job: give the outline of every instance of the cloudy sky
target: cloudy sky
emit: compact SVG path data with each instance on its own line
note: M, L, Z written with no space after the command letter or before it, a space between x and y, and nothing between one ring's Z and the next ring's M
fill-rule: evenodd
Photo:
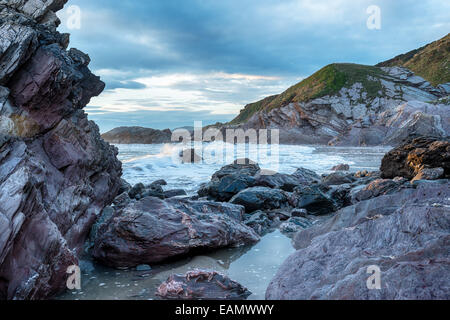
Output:
M441 38L450 32L450 2L441 0L214 0L71 0L59 14L62 21L59 31L71 33L71 45L91 55L91 68L108 85L100 97L94 98L86 109L91 119L95 120L103 132L118 126L137 125L162 129L193 125L193 121L202 120L205 124L231 120L245 104L253 102L272 94L279 93L328 64L334 62L352 62L364 64L374 64ZM381 29L368 29L367 22L371 15L366 11L373 4L381 9ZM78 7L81 14L78 20Z

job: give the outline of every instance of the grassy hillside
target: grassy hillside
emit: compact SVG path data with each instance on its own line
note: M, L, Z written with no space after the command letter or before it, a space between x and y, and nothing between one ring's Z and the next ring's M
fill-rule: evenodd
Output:
M369 76L377 79L384 74L382 70L377 67L354 64L332 64L323 68L308 78L293 86L281 94L269 97L255 103L247 105L241 112L230 124L237 124L245 122L255 113L262 110L269 111L275 108L282 107L294 102L306 102L323 96L336 94L343 88L348 88L357 82L362 83L368 94L369 99L377 96L382 88L380 81L376 80L369 80Z
M377 65L381 67L388 66L403 66L411 70L416 74L422 77L435 86L439 84L450 82L450 34L441 39L423 47L398 56L390 60L381 63Z

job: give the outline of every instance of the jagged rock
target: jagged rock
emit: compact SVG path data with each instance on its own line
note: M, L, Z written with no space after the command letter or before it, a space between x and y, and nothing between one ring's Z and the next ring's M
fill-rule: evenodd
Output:
M158 183L162 181L158 181L155 183L153 183L147 186L141 183L139 183L134 186L130 189L128 193L130 198L138 200L149 196L156 197L162 199L166 198L165 197L165 193L160 183Z
M46 299L65 289L68 266L78 265L78 256L83 250L85 240L98 215L116 196L120 188L121 164L116 158L118 150L103 141L95 124L87 120L87 115L81 110L93 96L100 94L105 85L88 70L89 57L74 48L67 52L68 36L57 33L54 29L57 20L50 18L55 11L61 9L66 0L20 0L8 1L0 0L0 221L0 299Z
M169 198L180 196L187 196L187 194L185 190L181 189L175 189L173 190L169 190L164 192L164 197L168 199Z
M306 209L301 209L295 208L291 210L291 216L294 217L303 217L303 218L307 216L308 212Z
M449 273L449 242L450 214L449 209L450 187L448 183L430 183L418 186L417 190L407 189L394 194L367 200L341 210L325 223L299 232L294 239L295 245L298 250L285 261L270 284L266 292L266 299L359 299L448 299ZM369 290L366 285L368 277L367 268L372 265L381 267L381 290Z
M438 138L428 137L421 137L423 138L418 138L396 148L386 154L382 160L381 171L382 178L393 178L399 176L404 177L408 179L412 179L423 169L440 168L444 168L444 178L450 178L450 142L446 140L439 140Z
M347 164L341 164L337 165L330 169L333 171L348 171L350 170L350 166Z
M219 201L228 201L236 194L245 189L255 185L255 180L254 176L261 170L258 164L246 164L246 160L239 163L235 163L225 166L215 173L213 175L210 182L202 186L198 192L200 197L207 197Z
M343 173L345 172L338 171L325 176L322 180L322 183L329 186L334 185L340 185L347 184L351 183L355 181L354 176L353 174Z
M285 234L289 236L291 236L301 230L303 230L312 226L312 223L307 219L303 217L292 217L285 222L280 225L280 231Z
M111 143L116 144L155 144L170 143L172 138L172 134L171 130L167 129L163 130L158 130L149 128L137 127L118 127L102 135L102 138Z
M260 210L247 215L244 221L245 225L249 226L251 228L260 236L268 232L272 226L273 223L266 212Z
M275 188L283 190L288 192L292 192L295 187L305 182L301 177L294 175L282 174L278 173L270 174L265 174L260 172L255 176L255 180L254 185L257 186L261 186L271 188Z
M320 176L315 173L314 171L304 168L299 168L294 172L293 176L300 180L300 184L303 185L307 185L312 184L319 183L321 180Z
M151 186L166 186L167 184L167 182L163 179L159 179L161 180L157 180L151 183Z
M244 300L251 295L251 292L241 285L226 276L214 271L195 270L189 272L184 275L171 275L168 280L161 284L157 291L157 295L164 299L187 300Z
M358 188L356 188L351 191L351 195L352 203L355 203L359 201L363 201L383 195L391 194L399 191L405 188L410 188L413 186L405 179L378 179L366 185L361 186Z
M128 193L132 188L131 184L128 183L125 179L121 179L120 181L120 185L119 189L118 194L121 194L125 192Z
M335 202L321 190L319 186L306 186L296 187L290 197L290 203L297 208L306 209L310 215L322 215L329 214L333 212L337 209Z
M418 173L412 180L412 182L416 181L417 180L437 180L444 177L444 169L442 168L433 168L427 169L429 168L421 168Z
M261 209L275 209L285 207L289 205L287 196L282 190L266 188L267 187L253 187L244 190L240 192L236 195L230 200L231 203L240 205L244 206L247 212L252 212Z
M93 257L104 264L114 267L134 267L141 264L151 264L159 263L170 258L178 257L190 253L232 246L239 246L257 242L260 238L253 230L241 223L245 208L233 204L196 201L174 198L165 201L152 197L147 197L138 201L131 202L125 207L115 209L114 215L102 223L98 228L92 251Z

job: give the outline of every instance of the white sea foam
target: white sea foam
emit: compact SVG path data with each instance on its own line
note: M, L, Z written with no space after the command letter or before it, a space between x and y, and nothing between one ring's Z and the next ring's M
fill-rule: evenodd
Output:
M320 174L329 172L330 168L339 163L349 163L354 171L363 169L374 170L378 169L382 156L388 150L384 148L344 148L280 145L277 151L279 155L274 158L269 157L265 159L262 155L268 151L269 146L260 146L256 148L252 146L225 144L221 142L214 142L201 144L196 150L197 154L202 155L204 159L201 163L183 164L179 158L179 154L186 146L179 144L133 145L116 145L119 149L119 158L123 163L124 178L133 185L139 182L147 184L159 179L165 179L168 183L167 189L183 188L190 194L194 194L202 183L209 181L213 173L236 159L247 157L259 163L263 169L271 169L276 168L277 172L290 174L300 167L310 169ZM278 160L274 167L274 160Z

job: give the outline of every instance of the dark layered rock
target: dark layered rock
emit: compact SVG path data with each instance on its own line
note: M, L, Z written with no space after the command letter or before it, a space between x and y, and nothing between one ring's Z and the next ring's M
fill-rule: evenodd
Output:
M170 129L160 130L148 128L138 127L119 127L105 133L101 135L104 140L114 144L153 144L170 143L172 138L172 133Z
M241 205L245 207L246 212L252 212L258 210L267 210L280 208L289 206L287 194L281 190L277 189L272 189L264 187L253 187L244 190L240 192L229 201L234 204Z
M347 164L341 164L337 165L330 169L333 171L348 171L350 170L350 166Z
M207 197L219 201L228 201L236 194L245 189L255 185L255 180L254 176L260 171L259 165L245 161L240 161L229 165L225 166L215 173L213 175L210 182L202 186L198 193L202 197Z
M449 212L450 184L430 181L425 184L421 184L415 189L406 189L394 194L374 198L340 210L327 222L299 232L295 237L295 245L298 250L285 261L268 287L266 294L266 299L448 299L449 273L449 241L450 217ZM381 268L381 290L369 290L366 285L368 277L367 268L374 264Z
M65 288L66 271L69 266L78 264L78 256L82 251L85 240L97 216L115 197L121 187L121 164L116 158L118 150L101 140L98 126L88 120L86 114L81 110L93 96L100 94L105 85L88 70L89 57L76 49L66 50L69 35L58 34L55 30L58 21L54 12L62 8L66 0L0 1L0 221L0 299L41 299L50 297Z
M297 208L306 209L310 215L323 215L332 213L337 210L336 204L332 198L322 191L319 185L315 186L313 185L311 186L301 186L295 188L293 194L290 195L290 201L291 205Z
M97 260L109 266L116 267L134 267L141 264L153 264L184 255L231 246L238 246L255 243L260 239L253 230L241 223L245 208L231 204L200 201L193 201L175 198L169 199L164 201L154 197L147 197L137 201L133 201L120 208L115 208L114 214L96 227L97 231L95 236L92 254Z
M394 178L398 176L403 177L408 179L412 179L419 174L422 169L427 169L440 168L444 169L443 177L448 178L450 177L450 142L447 140L439 140L438 138L430 137L421 137L413 140L394 149L386 154L382 161L381 170L382 178Z
M297 186L306 182L300 176L285 174L275 173L271 174L267 174L267 172L260 172L255 176L255 180L254 185L257 186L261 186L270 188L279 189L289 192L292 192L296 186Z
M232 280L228 277L214 271L195 270L189 272L184 275L171 275L168 280L161 284L157 291L157 295L164 299L185 300L244 300L251 295L250 291L238 283Z
M355 178L353 174L346 173L339 171L338 171L325 176L322 180L322 183L329 186L332 185L340 185L347 184L351 183L355 181Z
M264 187L274 189L280 189L288 192L292 192L296 186L303 185L316 184L320 182L321 178L314 172L310 170L302 168L297 169L295 173L291 175L268 171L260 169L259 165L248 159L239 159L232 164L225 166L215 173L209 183L203 185L198 192L199 196L206 197L219 201L230 201L231 198L243 190L254 187Z
M284 222L280 225L280 231L288 236L292 236L298 232L302 230L306 229L312 226L312 224L310 220L306 218L302 217L293 217Z
M398 192L403 189L413 187L407 179L398 178L393 180L387 179L378 179L372 182L367 185L362 185L361 187L353 189L351 192L352 203L366 200L384 195L391 194Z
M245 225L249 226L251 228L260 236L268 232L272 228L273 224L273 220L269 217L268 213L260 210L253 212L245 217L244 221Z
M187 194L185 190L181 189L175 189L173 190L169 190L164 192L164 197L166 198L170 198L182 196L187 196Z

